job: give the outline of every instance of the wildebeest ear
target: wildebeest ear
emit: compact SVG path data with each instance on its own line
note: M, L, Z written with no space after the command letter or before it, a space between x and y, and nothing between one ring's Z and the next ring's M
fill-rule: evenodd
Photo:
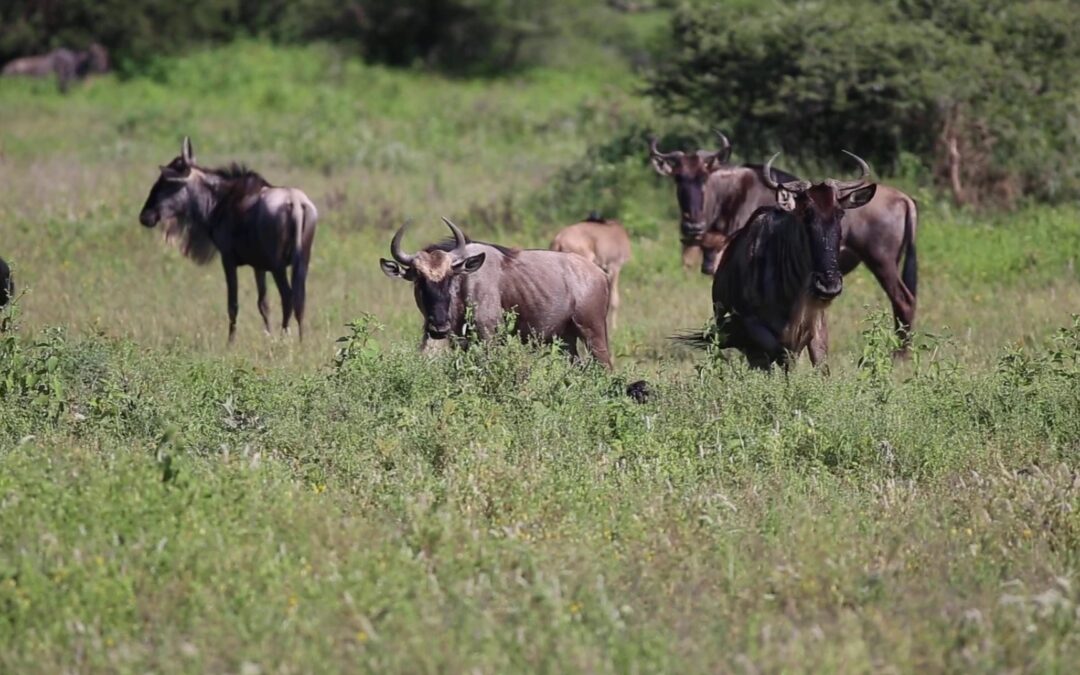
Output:
M454 264L455 271L465 274L470 274L478 270L483 264L486 257L486 253L481 253L467 258Z
M674 172L670 162L660 157L654 157L656 156L650 158L650 162L657 173L664 176L669 176Z
M192 144L189 136L185 136L182 143L182 149L181 156L187 165L195 165L195 157L193 151Z
M793 211L795 207L795 194L789 191L782 189L777 189L777 206L783 210L788 211Z
M870 185L860 188L840 198L839 205L846 210L858 208L868 203L874 197L877 187L875 183Z
M394 261L380 258L380 265L383 272L387 277L408 280L411 268L403 267Z

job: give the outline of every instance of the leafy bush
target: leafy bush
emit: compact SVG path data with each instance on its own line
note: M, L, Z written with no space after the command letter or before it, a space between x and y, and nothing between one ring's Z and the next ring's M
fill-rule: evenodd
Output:
M1074 122L1080 109L1080 40L1080 15L1067 0L1047 0L1035 3L899 0L884 3L849 0L825 6L817 2L695 5L681 8L673 23L674 50L652 77L650 91L666 110L703 116L731 131L736 144L761 156L782 148L786 153L832 160L843 146L858 152L884 171L896 167L904 151L913 153L964 201L1011 202L1023 194L1056 199L1080 192L1080 171L1072 160L1080 146L1080 130Z

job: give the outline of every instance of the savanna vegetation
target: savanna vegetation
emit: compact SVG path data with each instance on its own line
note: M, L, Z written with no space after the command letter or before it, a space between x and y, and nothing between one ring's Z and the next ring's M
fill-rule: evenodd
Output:
M524 670L610 672L1064 672L1080 659L1080 435L1079 212L1073 204L1020 199L1010 212L956 207L923 161L883 162L884 178L920 201L920 287L915 355L898 362L883 294L866 271L853 272L830 312L831 374L826 378L803 363L790 374L749 372L740 359L678 348L667 336L705 323L711 313L708 278L681 269L672 185L647 167L644 138L654 129L676 144L708 143L708 123L740 120L669 116L642 92L651 85L621 43L562 33L540 64L482 78L360 61L339 44L289 45L254 39L154 58L144 70L89 80L62 96L49 81L0 80L0 255L12 264L21 296L0 322L0 672L515 672ZM407 248L444 237L444 214L477 237L520 246L546 246L555 230L596 208L626 223L635 253L624 271L614 374L509 340L428 358L417 355L420 321L408 287L385 278L377 267L395 228L412 218ZM302 186L319 207L305 339L262 336L250 274L242 274L238 340L227 349L224 285L219 264L197 267L138 224L138 212L160 166L176 155L185 133L209 167L242 159L277 184ZM601 23L643 48L667 40L667 12L611 13ZM647 379L653 395L642 405L623 395L627 381ZM757 160L750 131L733 138L740 157ZM787 168L826 173L810 155Z

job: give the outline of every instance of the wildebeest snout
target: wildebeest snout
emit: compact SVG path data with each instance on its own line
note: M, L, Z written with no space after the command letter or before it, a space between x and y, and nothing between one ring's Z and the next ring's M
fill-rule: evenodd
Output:
M697 240L705 232L706 226L704 222L683 219L680 223L680 231L684 240Z
M154 227L158 221L158 215L154 209L143 209L140 213L139 220L142 225L146 227Z
M843 276L838 274L814 274L812 281L812 289L814 294L821 299L830 300L836 297L842 292L843 286Z

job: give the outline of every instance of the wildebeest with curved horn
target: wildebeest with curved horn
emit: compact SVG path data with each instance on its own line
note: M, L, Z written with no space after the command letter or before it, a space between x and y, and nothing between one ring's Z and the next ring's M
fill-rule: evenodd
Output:
M254 268L258 294L258 305L266 333L270 334L269 307L266 297L266 272L272 275L280 295L282 307L282 331L287 333L290 316L295 313L300 340L303 336L303 322L306 300L306 281L318 214L312 201L300 189L273 186L257 173L239 165L213 170L197 166L189 137L184 137L180 155L162 168L138 217L142 225L150 228L164 222L166 239L175 242L183 254L197 263L204 264L220 253L227 284L227 302L229 321L229 343L234 339L238 308L237 268L248 264ZM292 267L291 285L286 272Z
M735 348L745 354L752 368L767 368L778 362L789 368L802 350L808 348L813 365L822 365L827 354L828 338L825 312L831 301L841 293L844 281L840 264L842 227L845 211L865 206L874 196L878 186L868 181L869 167L859 156L847 153L859 163L862 175L851 181L828 179L820 183L798 180L775 181L770 170L775 154L764 167L765 182L773 191L776 206L759 208L731 238L721 254L713 280L712 299L720 346ZM704 338L682 337L687 341L700 344Z
M9 266L5 260L0 257L0 308L5 307L14 296L14 284L12 274Z
M753 164L733 165L727 163L731 153L731 142L717 130L721 145L718 151L662 152L655 138L649 140L649 158L657 173L674 178L681 216L680 223L684 265L698 248L702 251L702 273L713 274L718 254L717 243L726 241L740 229L757 209L775 203L775 193L762 166ZM875 276L891 303L897 331L907 346L915 314L917 285L917 262L915 242L918 218L916 204L912 198L895 188L879 185L875 196L869 204L844 219L840 258L841 271L846 275L863 262ZM793 175L773 168L773 177L781 182L799 180Z
M415 301L424 319L423 350L428 350L434 341L465 337L466 307L473 307L477 334L482 340L494 336L505 311L516 311L515 333L523 338L535 338L545 342L560 338L572 356L578 357L577 340L582 340L591 354L607 368L612 367L607 334L608 282L600 268L577 255L545 250L510 249L487 243L470 241L453 222L442 218L453 234L453 240L427 247L414 254L404 253L401 248L404 225L395 234L389 247L393 260L380 259L381 270L389 277L413 283Z
M0 72L4 76L19 76L46 77L55 75L61 92L66 92L72 80L81 80L92 74L108 72L109 66L108 52L99 44L93 43L85 50L73 50L65 48L58 48L42 55L24 57L15 59L7 63Z
M621 269L631 257L631 245L629 236L625 228L618 221L604 218L593 212L586 220L567 226L558 232L549 247L551 250L581 255L602 269L608 277L609 285L609 306L608 315L610 331L614 333L617 323L617 314L620 301L618 289L618 280Z

